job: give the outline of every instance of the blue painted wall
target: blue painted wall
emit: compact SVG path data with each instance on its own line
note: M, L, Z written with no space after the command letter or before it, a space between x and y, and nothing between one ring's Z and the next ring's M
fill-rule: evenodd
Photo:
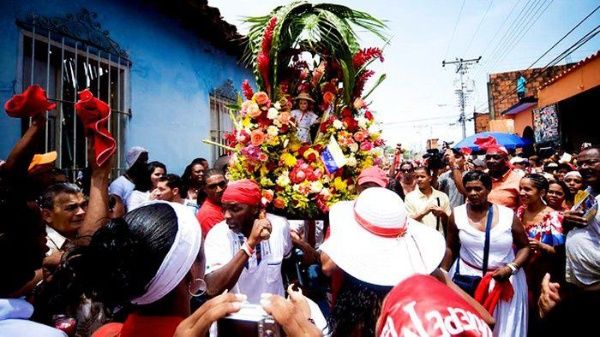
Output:
M164 161L170 172L181 174L186 164L195 157L210 157L211 147L200 142L209 136L209 92L230 79L238 89L244 79L253 79L252 72L240 66L235 58L221 51L182 28L178 23L144 6L131 1L55 0L1 0L0 7L0 101L5 102L12 94L17 78L17 62L19 43L19 32L15 23L17 17L24 17L31 13L46 16L63 16L85 8L98 14L97 20L110 35L128 54L133 64L131 70L131 108L133 115L129 123L126 135L126 149L137 144L149 149L150 160ZM0 158L6 158L10 150L20 136L20 122L0 112Z

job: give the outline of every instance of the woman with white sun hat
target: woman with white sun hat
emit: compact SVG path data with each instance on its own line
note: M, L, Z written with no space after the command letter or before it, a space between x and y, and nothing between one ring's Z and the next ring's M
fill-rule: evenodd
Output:
M433 274L446 283L450 282L445 273L440 272L438 267L444 257L445 249L445 240L440 233L408 217L403 201L396 193L384 188L372 187L361 193L355 201L340 202L332 206L329 214L331 230L329 238L321 246L322 256L324 260L333 262L343 273L343 281L330 318L330 326L331 336L374 336L375 324L381 308L381 303L391 288L403 280L415 274ZM488 314L485 321L494 322ZM468 302L476 306L473 299ZM485 310L478 306L481 311L485 314Z

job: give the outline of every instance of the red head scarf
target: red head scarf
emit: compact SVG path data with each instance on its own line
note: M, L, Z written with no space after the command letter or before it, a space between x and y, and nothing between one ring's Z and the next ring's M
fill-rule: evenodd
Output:
M235 202L252 205L259 205L262 197L260 188L257 183L251 180L246 179L230 182L229 182L227 187L222 196L222 202L224 203Z
M473 142L477 145L483 150L487 152L491 152L493 151L497 152L499 151L508 154L508 152L506 148L497 143L496 139L492 136L478 138Z

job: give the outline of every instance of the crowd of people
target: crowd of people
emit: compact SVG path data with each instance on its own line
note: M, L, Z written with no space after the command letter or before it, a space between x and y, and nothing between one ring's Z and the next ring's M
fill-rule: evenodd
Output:
M267 212L260 185L250 180L228 181L226 157L211 165L204 158L194 158L179 177L142 147L132 146L126 153L127 170L111 182L112 160L96 161L93 136L89 139L89 179L72 182L54 166L55 154L34 155L36 141L43 136L44 113L28 115L33 122L0 168L0 251L4 273L0 281L0 336L224 336L216 321L254 305L277 321L287 336L548 336L564 331L587 331L594 310L573 312L580 304L597 303L600 286L600 214L588 211L597 204L600 187L600 149L591 146L567 157L550 157L542 164L539 157L520 158L489 139L482 142L483 158L449 148L439 164L431 158L415 161L396 159L386 171L377 167L366 168L356 178L358 198L333 204L325 218L325 240L312 245L306 234L314 232L291 227L288 218ZM591 204L580 208L581 190L588 194ZM298 275L290 276L286 265L292 259ZM297 282L307 270L305 282Z

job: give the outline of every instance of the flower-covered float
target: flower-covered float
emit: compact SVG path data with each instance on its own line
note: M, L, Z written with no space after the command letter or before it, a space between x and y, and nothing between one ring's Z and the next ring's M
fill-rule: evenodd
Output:
M374 83L369 91L365 91L366 83L375 73L367 67L374 61L383 61L382 51L377 48L360 49L355 27L365 29L384 39L384 23L368 14L339 5L296 2L274 9L269 15L246 19L251 26L248 36L248 46L245 58L253 67L258 88L254 89L246 80L242 85L243 95L231 112L234 128L227 138L227 144L233 153L229 168L230 179L235 180L246 178L253 179L262 186L264 200L274 212L300 218L312 218L327 212L330 205L338 201L354 199L356 179L363 168L382 164L384 142L381 136L381 129L367 103L370 93L386 77L382 74Z

